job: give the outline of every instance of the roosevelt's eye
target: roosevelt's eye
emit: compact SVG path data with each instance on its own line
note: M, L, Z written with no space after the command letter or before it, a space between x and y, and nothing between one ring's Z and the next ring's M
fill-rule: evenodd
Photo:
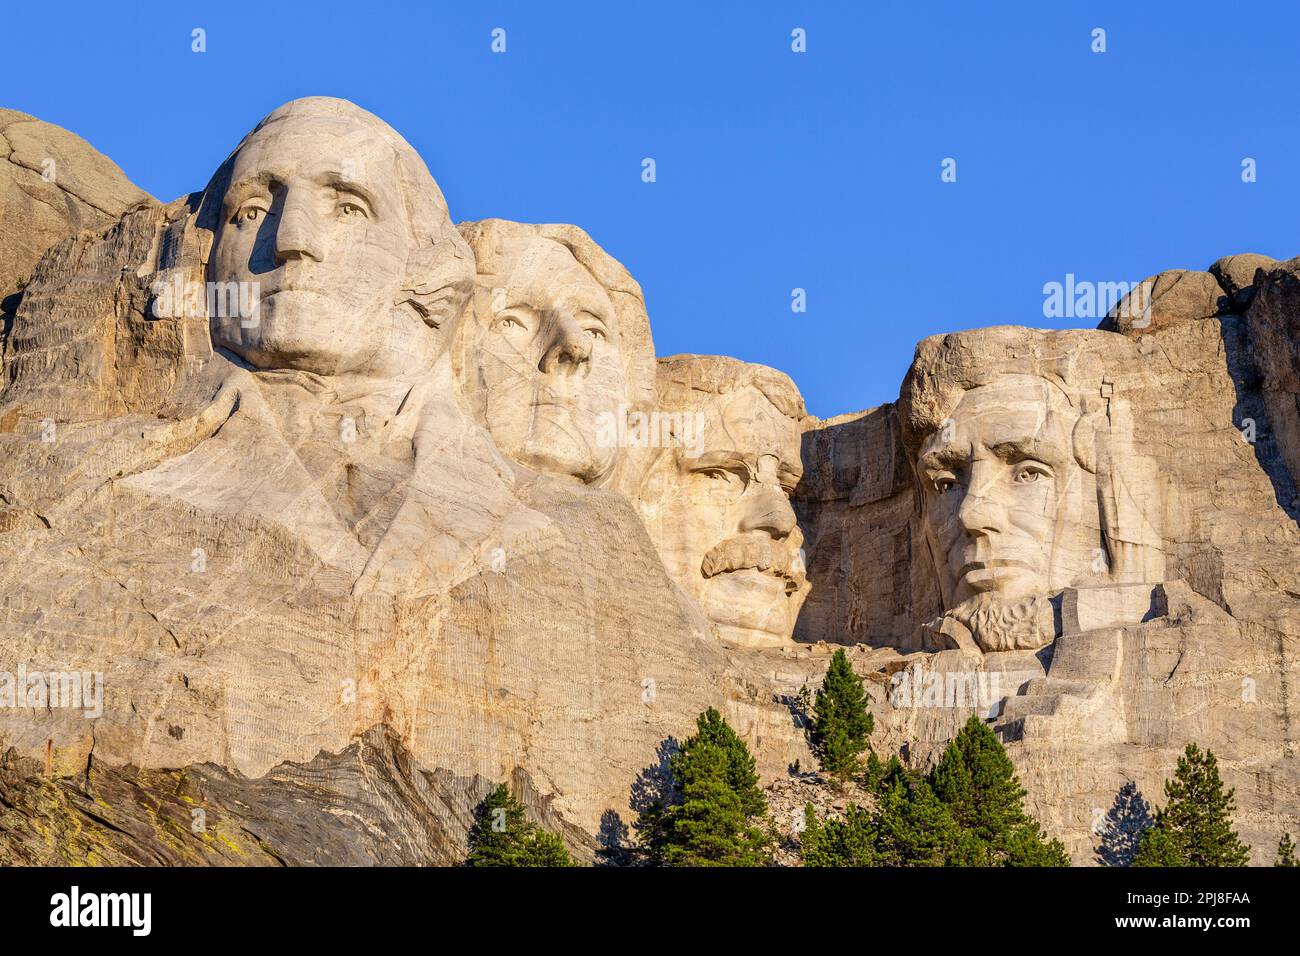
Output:
M498 329L502 331L512 332L526 328L525 324L517 318L511 315L500 316L497 325Z
M1013 475L1013 482L1028 484L1052 477L1051 469L1044 465L1030 462L1021 464L1017 467Z

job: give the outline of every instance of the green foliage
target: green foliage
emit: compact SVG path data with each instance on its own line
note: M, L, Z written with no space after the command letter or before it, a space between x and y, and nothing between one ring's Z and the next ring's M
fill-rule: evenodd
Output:
M853 804L847 806L844 820L818 821L811 804L805 805L805 828L801 836L801 857L804 867L864 867L881 865L875 849L875 828L872 813Z
M475 809L475 821L470 831L468 865L478 867L504 866L515 867L551 867L575 865L561 839L526 820L523 807L510 793L505 784L500 784Z
M1155 823L1144 835L1132 865L1152 866L1232 867L1245 866L1249 859L1249 849L1240 839L1232 824L1232 815L1235 810L1235 790L1224 791L1212 751L1203 751L1194 743L1190 743L1178 761L1174 779L1165 781L1164 790L1168 802L1156 815Z
M850 804L844 820L817 821L807 806L801 853L807 866L1070 866L1069 858L1059 840L1047 840L1035 820L1026 814L1022 804L1024 793L1000 742L976 716L969 721L946 750L930 776L922 777L906 769L895 755L885 764L869 764L868 779L874 783L875 809L870 813Z
M814 716L812 734L814 747L823 769L841 782L848 780L860 770L860 755L867 749L869 736L874 728L874 720L867 708L868 700L860 679L853 670L843 650L835 652L821 687L816 694L813 705Z
M1274 867L1295 867L1298 865L1294 855L1295 851L1295 845L1289 833L1284 833L1278 845L1277 858Z
M1188 865L1186 858L1182 855L1172 835L1165 829L1156 824L1144 832L1141 838L1138 849L1131 863L1133 867L1179 867Z
M746 746L716 710L711 707L697 718L697 733L686 740L668 762L671 779L671 793L667 803L658 803L642 811L639 827L644 850L652 862L672 866L756 866L768 863L771 838L766 802L759 786L753 758Z
M953 861L959 865L1069 866L1069 859L1060 841L1047 839L1038 824L1023 808L1024 789L1020 786L1014 767L993 731L973 714L953 741L949 744L928 781L938 799L945 805L962 834L963 850Z
M961 840L961 833L948 808L943 805L927 781L907 774L893 774L882 786L876 816L877 853L882 866L939 866L955 863Z

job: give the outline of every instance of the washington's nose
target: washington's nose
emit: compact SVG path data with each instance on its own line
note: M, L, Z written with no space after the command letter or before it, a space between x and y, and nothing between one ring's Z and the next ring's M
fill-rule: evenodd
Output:
M587 334L570 315L561 311L554 319L551 343L543 355L540 364L541 371L548 374L559 374L566 375L585 374L589 367L591 352L590 340Z
M275 257L277 266L289 261L307 259L319 262L323 260L323 251L318 231L305 197L298 196L291 190L285 195L275 238Z
M783 539L791 533L796 525L796 518L788 500L783 493L767 487L761 487L749 500L741 517L739 528L741 532L755 531L764 532L776 539Z

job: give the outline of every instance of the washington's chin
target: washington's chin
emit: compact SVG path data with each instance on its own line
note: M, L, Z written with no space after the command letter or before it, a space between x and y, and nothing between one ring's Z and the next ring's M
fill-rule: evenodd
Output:
M257 368L288 368L329 375L365 360L375 351L375 346L358 340L356 325L343 304L313 292L284 291L262 299L258 311L250 318L224 317L213 319L213 336L215 343L238 355Z
M720 637L728 643L739 646L758 647L784 646L790 642L798 614L809 588L807 582L801 579L794 590L790 590L789 579L753 568L720 573L704 581L702 605L706 615L717 626Z

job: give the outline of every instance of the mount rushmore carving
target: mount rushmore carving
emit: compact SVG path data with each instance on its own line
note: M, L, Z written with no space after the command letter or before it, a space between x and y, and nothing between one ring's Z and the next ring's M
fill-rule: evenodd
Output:
M71 775L88 767L204 768L210 789L286 786L292 769L371 747L443 781L499 780L518 773L582 853L629 821L636 788L662 741L686 734L705 706L722 708L772 778L809 751L788 703L843 644L873 691L879 750L907 744L922 764L977 710L994 723L1021 771L1034 813L1084 861L1097 812L1128 779L1151 792L1187 740L1213 747L1238 798L1246 842L1269 847L1300 823L1294 696L1300 612L1297 464L1300 460L1300 262L1241 256L1144 285L1147 322L1127 323L1120 308L1097 330L981 329L923 340L895 404L823 421L808 415L796 385L780 371L719 356L656 357L644 297L633 277L578 227L490 220L456 225L423 159L386 123L346 101L311 97L276 108L244 138L202 191L163 206L120 186L120 209L47 250L6 308L0 400L0 672L102 673L102 714L17 697L0 712L0 744ZM999 677L994 701L890 695L902 673ZM418 799L397 784L361 784L338 771L339 795L393 819ZM356 849L357 862L408 861L398 850ZM22 230L6 206L3 231Z

